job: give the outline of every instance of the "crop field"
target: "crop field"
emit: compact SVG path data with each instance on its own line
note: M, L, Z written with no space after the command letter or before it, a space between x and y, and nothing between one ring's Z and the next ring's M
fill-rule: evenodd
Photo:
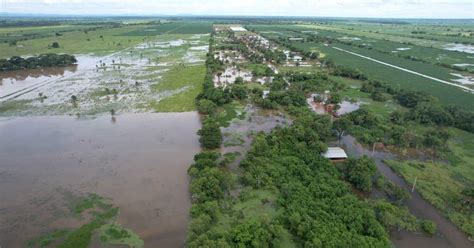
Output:
M353 27L349 29L342 28L337 26L329 25L330 26L324 25L314 25L302 24L298 27L303 27L309 29L334 31L351 35L360 36L364 36L370 38L393 41L400 43L408 43L420 46L433 47L441 49L445 49L448 44L452 44L457 42L452 42L436 40L432 39L420 39L415 37L407 36L402 36L390 34L379 32L366 32L356 29ZM465 46L461 47L465 49Z
M375 50L384 53L397 56L404 57L410 56L413 60L420 59L420 60L434 64L446 64L452 66L456 66L462 69L466 68L470 69L474 69L474 56L470 56L469 54L457 51L452 51L430 47L420 46L414 45L410 43L402 43L381 39L367 38L369 37L363 36L349 35L344 33L326 30L323 30L312 33L307 32L304 34L314 34L321 37L326 37L339 40L350 44L356 46L365 48L369 50Z
M291 44L298 48L309 51L317 51L324 54L328 58L332 60L338 65L350 67L358 70L374 79L392 84L396 87L424 91L430 93L438 98L443 104L455 104L469 108L474 108L474 95L461 89L441 83L416 75L393 68L335 49L334 47L340 48L375 59L430 76L444 80L454 82L457 77L451 74L456 72L446 68L432 64L414 61L376 51L338 43L327 45L321 43L311 42L302 42L296 41ZM305 33L299 33L288 30L281 26L276 28L270 27L255 26L255 29L262 33L264 36L272 38L294 36L298 35L305 37ZM295 30L301 30L300 26ZM339 37L344 37L340 34Z
M385 23L373 23L360 21L358 22L352 22L332 23L332 26L349 30L356 30L368 33L379 33L402 37L406 37L420 39L434 40L446 42L456 42L473 44L471 35L472 31L471 27L472 23L467 22L456 22L454 19L451 23L447 22L440 25L436 22L426 21L428 22L408 22L395 24Z
M63 25L49 26L27 27L16 27L0 28L0 43L8 43L12 41L19 40L24 40L41 38L62 35L67 32L76 31L81 31L87 28L90 28L90 26L84 25L76 25L67 24Z
M172 22L170 23L166 23L158 25L150 26L137 30L120 34L126 36L152 36L164 34L204 34L212 32L212 22Z

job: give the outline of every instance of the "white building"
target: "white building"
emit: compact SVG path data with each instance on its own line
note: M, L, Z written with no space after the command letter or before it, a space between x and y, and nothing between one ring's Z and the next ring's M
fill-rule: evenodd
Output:
M231 31L236 32L244 32L248 31L244 28L240 26L233 26L235 27L230 27Z
M346 160L348 156L347 155L345 151L342 148L338 147L328 147L328 149L324 154L323 152L322 156L329 159L333 161L342 161Z

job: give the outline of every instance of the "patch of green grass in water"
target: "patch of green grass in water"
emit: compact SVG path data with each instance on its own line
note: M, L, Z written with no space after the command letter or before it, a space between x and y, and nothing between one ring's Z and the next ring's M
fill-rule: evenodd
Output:
M205 73L205 68L203 65L191 66L187 66L175 65L168 71L163 74L163 77L158 84L152 85L152 91L161 92L168 90L177 90L186 87L190 87L184 91L165 98L159 101L151 101L149 104L152 109L157 112L179 112L194 111L196 108L194 100L201 91Z
M139 236L129 229L123 227L117 223L111 223L104 225L98 230L99 236L101 242L106 244L121 245L126 245L133 248L139 248L144 246L144 242Z
M11 100L4 102L0 103L0 115L4 114L13 113L14 113L26 110L30 108L29 103L33 100Z
M245 119L246 113L247 112L243 111L243 106L239 105L241 104L237 102L233 102L231 103L225 104L216 115L216 119L220 126L223 127L228 127L230 124L232 120L237 118L241 120Z

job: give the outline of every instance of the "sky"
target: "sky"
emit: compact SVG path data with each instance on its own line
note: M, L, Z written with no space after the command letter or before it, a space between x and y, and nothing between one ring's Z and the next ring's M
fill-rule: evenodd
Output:
M474 0L68 0L0 0L0 12L19 13L57 14L78 15L201 15L236 15L259 16L301 16L324 17L372 17L395 18L474 18Z

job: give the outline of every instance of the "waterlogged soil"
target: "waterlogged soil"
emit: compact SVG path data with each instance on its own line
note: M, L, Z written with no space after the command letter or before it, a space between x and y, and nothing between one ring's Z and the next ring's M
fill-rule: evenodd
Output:
M200 148L196 132L200 127L200 119L198 114L194 112L187 113L133 114L125 114L114 117L104 116L90 119L62 116L1 118L0 124L0 247L21 247L28 241L57 229L77 228L89 220L75 218L66 207L68 203L62 192L72 192L79 195L95 193L108 199L121 210L117 217L117 222L140 236L145 242L145 247L184 247L190 204L187 170L193 159L194 154L198 153Z
M77 65L61 68L48 68L0 73L0 104L22 105L21 108L3 109L0 115L6 116L19 115L90 114L94 114L108 112L112 109L117 112L146 112L150 110L149 102L156 102L186 90L186 88L172 90L154 91L151 86L160 82L163 76L172 66L183 65L188 66L203 65L207 47L208 37L204 35L182 35L178 37L174 36L159 36L152 40L148 40L143 43L106 56L82 55L76 55L78 61Z

